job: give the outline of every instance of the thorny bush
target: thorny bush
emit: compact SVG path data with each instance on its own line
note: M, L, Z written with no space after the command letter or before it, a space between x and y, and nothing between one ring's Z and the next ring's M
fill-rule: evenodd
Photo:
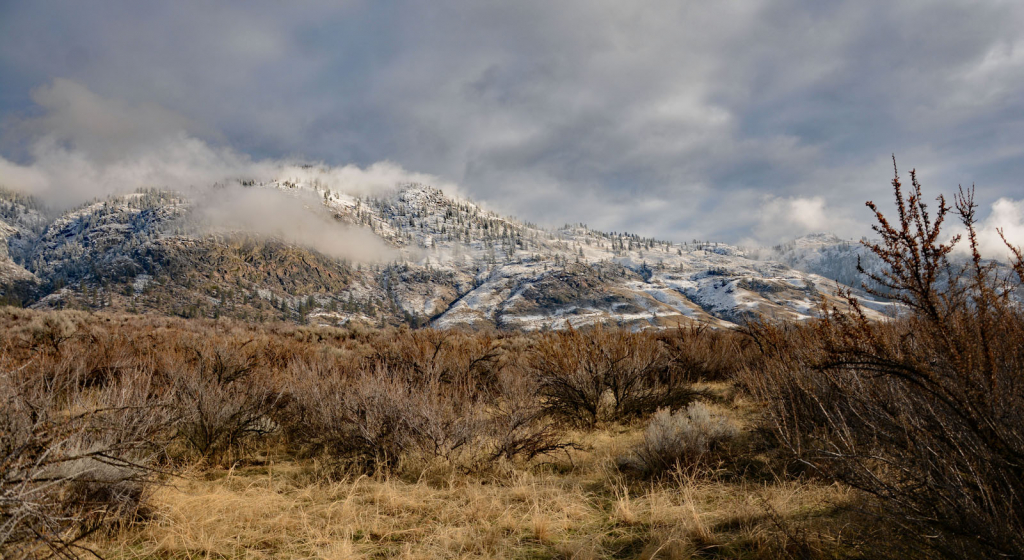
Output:
M970 255L965 265L953 265L949 257L959 236L943 243L940 228L953 209L940 196L934 218L928 213L915 172L911 172L912 191L905 196L898 175L892 180L899 220L891 224L872 202L881 242L866 246L888 266L881 274L870 275L876 286L902 304L906 312L889 322L869 322L851 294L852 314L826 307L823 319L801 327L765 324L750 329L767 358L761 368L751 368L743 377L748 388L765 405L767 420L784 447L823 476L851 485L878 500L875 511L912 538L883 544L879 554L898 556L917 550L949 558L1024 557L1024 311L1012 297L1012 288L980 254L976 237L974 191L961 189L955 198L955 211L966 231ZM1024 283L1024 262L1016 249L1015 280Z

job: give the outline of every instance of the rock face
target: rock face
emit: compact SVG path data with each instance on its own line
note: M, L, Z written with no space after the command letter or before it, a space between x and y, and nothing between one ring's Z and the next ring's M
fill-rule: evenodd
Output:
M450 198L434 187L407 184L367 198L335 193L326 185L284 181L246 188L314 192L325 211L339 223L337 234L346 243L353 227L365 229L393 249L386 261L356 263L335 259L307 248L240 232L209 233L192 220L192 202L175 193L148 191L115 197L59 214L48 213L31 199L0 192L0 284L9 301L40 307L110 308L194 316L232 316L248 320L286 320L303 322L431 325L437 327L488 327L506 329L540 329L603 323L635 327L686 325L696 321L727 328L757 315L794 319L810 317L821 300L835 300L835 281L776 262L751 259L735 247L713 243L676 243L632 235L594 231L581 224L549 230L483 210L469 201ZM888 303L869 300L870 308L885 313Z

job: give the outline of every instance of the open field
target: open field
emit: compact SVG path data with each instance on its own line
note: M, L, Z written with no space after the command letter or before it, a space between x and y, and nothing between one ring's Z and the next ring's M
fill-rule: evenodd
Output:
M696 330L661 333L599 331L525 335L420 331L348 331L337 329L66 312L38 312L8 308L2 311L6 396L17 410L51 408L37 425L9 414L7 492L17 498L16 477L43 462L34 474L42 481L63 464L66 485L38 505L61 522L39 516L36 530L53 528L49 537L68 545L64 555L81 555L88 549L106 558L523 558L856 557L872 523L857 512L862 502L848 487L786 469L793 465L765 438L757 405L729 377L756 354L738 334ZM725 438L695 450L679 449L665 463L643 458L655 408L689 409L697 402L728 430ZM637 383L635 391L621 391L619 411L612 393L599 386L591 416L585 395L577 405L538 376L538 362L555 373L561 354L573 355L572 363L603 364L608 351L624 368L620 380ZM44 556L52 551L25 536L8 544L9 556ZM53 448L48 456L18 457L11 446L17 438ZM375 407L394 399L402 406L368 421ZM129 493L100 492L106 485L137 488ZM560 380L585 389L587 378ZM47 441L56 427L63 435Z
M856 500L848 488L819 481L738 476L725 464L719 473L688 476L676 473L658 481L636 480L618 471L615 460L628 454L641 435L635 427L609 426L596 432L572 434L582 450L551 458L526 469L497 464L485 474L466 475L443 468L425 470L418 476L348 474L331 481L317 474L317 465L289 461L194 473L156 489L150 501L152 519L140 526L130 527L97 544L105 558L714 558L851 557L857 554L858 532L868 529L852 510Z

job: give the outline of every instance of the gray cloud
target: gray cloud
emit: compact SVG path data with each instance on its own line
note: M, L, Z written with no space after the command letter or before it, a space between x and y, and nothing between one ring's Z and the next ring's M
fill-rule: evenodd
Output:
M173 142L185 135L192 135L205 131L205 127L153 103L134 105L98 96L80 84L66 79L56 79L51 83L31 91L31 98L44 113L39 117L25 120L21 124L23 138L34 138L36 143L57 144L70 147L93 161L106 162L134 157L140 154L159 149L168 142Z
M100 97L79 84L62 79L32 93L43 114L17 123L31 155L29 162L17 163L0 157L0 185L35 195L53 207L64 209L97 197L129 192L142 187L177 190L190 196L198 225L206 232L239 231L274 237L313 248L339 258L364 261L391 260L399 255L385 243L363 228L340 225L325 211L317 194L310 190L285 192L272 186L242 188L239 179L263 183L279 180L319 185L332 191L354 195L372 194L408 182L430 183L458 195L458 188L434 176L409 172L390 162L379 162L366 167L312 165L289 160L253 159L226 146L216 146L192 135L190 130L204 130L189 119L151 103L137 105Z
M980 202L987 211L999 198L1024 199L1024 5L1010 1L817 2L810 0L765 0L744 2L596 1L485 3L457 0L437 2L254 3L238 6L187 1L172 3L111 2L99 7L70 2L9 4L0 9L0 71L0 111L20 115L39 111L29 92L60 88L60 76L134 108L161 106L186 120L166 123L160 111L141 109L147 118L242 159L277 160L298 157L363 167L382 160L445 178L498 211L549 224L583 221L605 229L632 230L661 237L771 240L823 222L845 235L867 234L865 200L888 201L889 154L896 152L902 166L920 168L927 192L950 192L959 183L978 183ZM19 152L24 127L11 125L2 148L10 160L26 164L35 156ZM785 213L791 201L814 201L830 219L821 222ZM144 126L124 138L147 137Z

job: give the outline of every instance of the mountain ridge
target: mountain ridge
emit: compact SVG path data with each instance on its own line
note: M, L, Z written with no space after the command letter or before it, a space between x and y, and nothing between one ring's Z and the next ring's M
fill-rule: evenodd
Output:
M810 317L823 298L841 304L834 281L775 262L750 259L742 249L725 244L698 241L677 243L632 234L600 232L577 223L549 230L489 211L468 200L446 196L441 190L422 184L405 184L358 196L317 180L240 181L242 192L289 193L313 215L328 216L332 224L324 233L333 246L380 243L381 258L357 262L245 230L205 231L198 226L196 201L176 192L148 190L112 197L49 216L32 200L7 193L0 203L0 234L5 242L0 265L4 296L30 306L114 309L192 316L234 316L242 319L377 325L403 323L418 326L518 329L530 330L601 323L640 328L704 323L718 327L733 327L758 314L794 320ZM872 312L881 317L890 304L861 294Z

